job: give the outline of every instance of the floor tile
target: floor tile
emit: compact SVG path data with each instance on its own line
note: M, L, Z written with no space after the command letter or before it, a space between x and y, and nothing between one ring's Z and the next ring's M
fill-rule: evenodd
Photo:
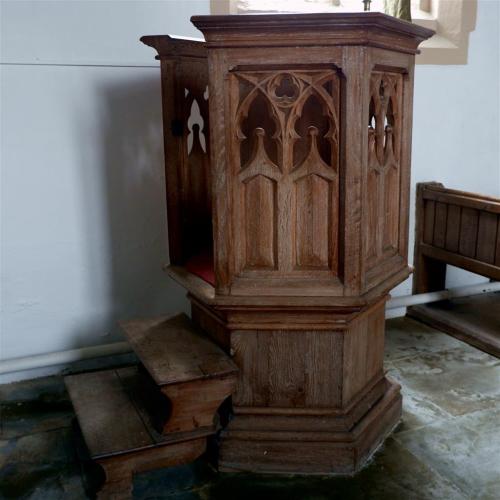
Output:
M439 352L463 346L464 344L452 337L409 318L396 318L386 321L386 333L385 356L386 361L390 361L402 358L410 357L418 354Z
M59 400L48 402L41 400L31 400L33 401L13 402L6 404L0 404L0 439L9 439L25 435L57 429L65 427L69 427L74 416L73 409L70 400Z
M29 401L36 400L49 402L65 400L69 399L62 377L58 376L51 376L0 385L0 400L3 404L7 403Z
M395 439L410 450L414 455L444 476L448 478L471 498L480 498L480 495L498 483L500 478L500 434L491 430L485 431L478 426L476 431L469 428L469 416L466 416L467 423L462 416L449 421L437 423L418 430L396 434Z
M353 477L290 477L248 474L217 474L203 458L189 465L138 474L134 479L134 498L142 500L240 500L260 498L275 500L432 500L499 500L500 478L500 361L453 338L411 320L399 319L387 322L386 367L388 374L402 385L403 401L403 422L365 469ZM73 434L69 425L74 414L61 376L39 379L0 386L2 409L0 435L0 498L19 498L37 500L84 499L83 479L88 480L88 473L82 476L73 444ZM125 355L117 358L82 363L72 369L77 371L123 365L133 360L133 356Z
M390 374L407 390L408 394L420 394L419 398L431 403L445 412L453 416L463 415L469 412L493 408L500 406L500 360L467 346L442 352L429 354L423 354L397 360L391 362Z
M200 458L191 464L179 466L143 473L136 476L134 480L134 497L137 498L145 497L150 498L163 498L167 495L177 495L186 491L201 488L215 478L216 474L215 470L210 466L204 458Z
M60 430L33 434L31 435L5 441L0 444L0 498L43 498L47 499L68 498L85 498L79 469L72 442L72 436L69 429Z

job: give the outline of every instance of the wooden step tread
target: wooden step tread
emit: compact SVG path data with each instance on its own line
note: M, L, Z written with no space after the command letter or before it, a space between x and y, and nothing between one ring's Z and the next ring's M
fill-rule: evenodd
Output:
M130 321L120 323L129 342L155 383L161 386L165 385L211 378L228 376L237 372L237 367L230 357L197 328L185 314L180 314L173 317Z
M500 358L500 292L492 292L474 296L456 298L423 305L414 306L408 309L408 316L419 320L433 327L446 332L492 355Z
M136 366L117 369L66 376L64 380L73 404L80 427L91 458L96 459L157 447L199 438L214 433L213 427L201 427L189 432L179 432L161 436L153 427L141 397L140 376Z

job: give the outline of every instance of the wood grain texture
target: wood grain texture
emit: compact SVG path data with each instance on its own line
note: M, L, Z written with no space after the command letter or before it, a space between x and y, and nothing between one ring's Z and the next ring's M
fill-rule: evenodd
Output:
M181 314L170 318L131 321L121 324L128 340L152 379L150 394L159 408L156 412L159 431L164 434L175 432L185 432L205 427L213 427L215 413L224 400L231 395L236 383L237 367L227 354L196 327L185 314ZM161 398L159 394L155 395L156 385L166 398Z
M500 280L500 262L497 257L500 246L500 199L445 188L442 184L422 183L417 186L417 227L415 247L415 273L414 290L419 293L444 289L447 263L496 280ZM409 308L408 315L446 332L485 351L498 357L500 350L500 320L497 294L488 294L475 297L456 299ZM433 235L432 240L421 232L422 219L424 224ZM441 213L447 216L431 213L430 207L440 207Z
M232 135L236 140L231 146L233 170L232 190L234 199L233 226L236 230L235 247L236 272L254 271L252 277L301 276L301 270L320 269L330 271L335 277L337 268L338 207L339 93L339 79L334 68L312 67L307 70L290 68L280 69L265 65L251 67L238 66L230 72L230 90L234 95L234 109L230 110L234 129ZM268 270L260 275L257 270Z
M449 189L437 183L422 183L417 186L417 214L415 252L415 264L416 274L414 282L414 289L418 294L445 288L446 265L450 264L493 279L500 279L500 269L497 254L500 243L499 227L500 223L500 199Z
M132 403L123 386L118 372L114 370L86 373L65 377L65 383L69 393L87 445L89 449L91 456L95 458L120 453L124 450L131 451L150 447L154 445L154 441ZM120 425L116 425L117 415L120 415Z
M209 307L193 295L188 294L188 298L191 304L191 318L194 324L203 331L220 347L228 354L230 351L230 331L227 327L224 315L214 309Z
M174 432L164 435L156 431L144 392L143 380L140 371L136 366L72 375L64 377L83 436L91 458L95 459L130 453L135 451L208 436L214 432L213 425L196 428L191 432Z
M346 331L343 348L342 404L347 405L357 394L366 389L367 385L374 379L383 379L383 364L385 321L385 300L383 300L364 313L358 316L348 327Z
M351 474L363 467L372 452L378 447L397 424L401 416L401 398L398 385L387 381L387 386L384 390L384 396L359 419L355 428L344 432L327 432L322 428L317 429L315 425L304 427L302 431L284 431L272 428L259 432L249 432L239 428L233 430L232 425L237 423L236 419L223 431L219 462L219 470L231 472L244 471L275 473L325 474L338 473Z
M170 318L163 318L122 322L121 327L132 347L155 381L160 386L230 375L237 373L237 368L222 350L211 342L183 313Z
M86 456L101 466L104 472L104 482L99 485L98 498L107 499L131 498L132 488L132 477L134 473L190 462L200 456L206 450L206 437L215 432L213 425L197 428L190 432L173 432L163 436L155 430L151 417L148 412L140 374L136 367L127 367L114 370L78 374L65 377L65 382L72 401L86 447Z
M362 13L343 13L329 14L323 13L305 14L249 15L243 16L195 16L190 20L205 36L208 48L229 47L241 49L251 46L264 48L275 46L281 47L294 43L298 46L314 46L320 43L326 45L346 45L347 40L354 45L366 45L370 39L370 46L386 48L392 51L414 54L418 52L417 47L423 40L433 35L433 31L416 25L402 22L393 17L376 12Z
M185 464L193 461L206 451L206 438L201 438L177 443L166 446L139 451L129 455L96 460L103 470L105 475L105 480L97 494L98 500L117 500L132 499L133 474L151 470Z
M373 71L370 80L370 99L368 123L368 147L369 153L368 164L367 211L369 220L366 226L367 234L367 269L377 266L387 257L399 252L400 189L402 118L403 77L401 73Z
M200 201L201 192L211 195L214 256L216 282L214 300L222 302L226 295L262 297L286 297L329 296L356 301L361 292L366 295L380 287L397 276L404 280L407 255L409 176L413 81L413 56L397 50L398 43L415 43L420 36L403 28L399 35L391 28L390 36L395 36L391 49L346 45L335 35L335 48L313 45L297 46L297 37L312 20L284 16L292 25L284 34L274 24L274 20L260 16L241 25L234 18L221 18L218 29L213 25L214 18L196 20L213 35L219 30L216 44L182 44L167 37L149 37L145 42L157 48L161 61L172 65L173 52L177 51L176 66L165 66L162 79L174 72L178 87L182 82L203 81L201 64L210 67L208 112L202 112L205 122L210 119L210 167L199 167L207 155L186 168L169 162L167 172L178 179L168 190L169 212L190 214L205 228L211 227L203 222L211 203ZM323 27L341 26L350 41L364 30L379 34L393 21L377 15L367 24L362 16L348 16L349 20L327 15L312 16ZM250 43L244 49L233 46L233 33L226 27L237 22L239 35L251 38L258 35L251 26L264 24L278 30L267 33L268 41L276 35L281 41L282 46L266 48L265 62L258 61L263 49ZM174 264L180 264L203 247L212 247L211 239L190 222L180 224L201 243L182 237L183 255ZM186 137L177 139L184 156ZM374 140L376 154L371 156L370 135ZM200 189L210 177L210 189ZM364 176L369 164L372 169L369 176ZM370 132L372 114L375 134Z
M141 38L142 42L156 49L161 63L162 98L168 226L169 232L169 255L171 264L182 265L191 257L212 248L212 211L210 156L210 135L208 101L208 76L207 53L204 43L165 35L163 36L146 36Z
M305 408L326 407L333 408L341 406L342 354L342 334L338 332L320 331L272 331L235 331L232 335L232 349L235 361L240 368L240 377L233 399L234 405L249 407Z

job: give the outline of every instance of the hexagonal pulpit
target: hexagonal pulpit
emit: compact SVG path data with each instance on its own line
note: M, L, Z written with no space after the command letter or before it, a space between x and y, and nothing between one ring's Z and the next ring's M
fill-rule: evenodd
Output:
M193 320L233 357L241 372L231 403L231 417L221 434L219 463L221 470L244 470L286 473L351 473L359 468L397 424L402 413L399 386L384 376L384 306L390 290L408 276L408 217L414 60L418 44L434 32L379 13L343 14L200 16L191 20L204 33L206 42L165 36L151 36L141 39L158 50L162 76L170 263L166 271L189 290Z

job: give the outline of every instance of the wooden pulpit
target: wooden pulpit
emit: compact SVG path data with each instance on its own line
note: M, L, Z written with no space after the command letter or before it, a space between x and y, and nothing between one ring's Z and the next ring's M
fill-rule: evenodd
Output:
M240 371L231 402L231 418L220 434L219 469L290 473L351 473L359 469L401 419L400 387L384 375L384 306L390 290L408 277L408 227L414 58L420 42L432 35L432 31L379 13L341 14L198 16L191 20L205 35L205 42L167 36L144 36L141 41L157 50L161 65L167 205L170 263L166 272L188 290L193 322L230 355Z

